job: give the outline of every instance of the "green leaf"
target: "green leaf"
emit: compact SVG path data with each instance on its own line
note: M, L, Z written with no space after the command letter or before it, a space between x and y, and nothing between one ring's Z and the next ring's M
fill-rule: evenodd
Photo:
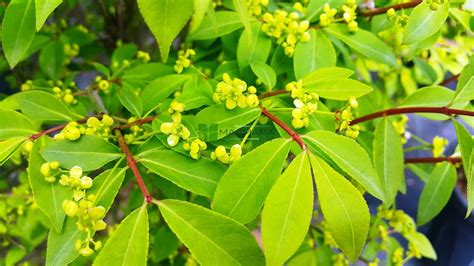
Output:
M253 23L251 32L247 27L242 34L239 40L237 48L237 59L238 65L240 70L244 69L252 63L265 63L267 59L271 49L271 41L265 34L261 29L261 23Z
M348 100L351 96L358 97L365 95L372 91L372 87L361 82L352 79L336 78L338 79L333 79L316 83L312 83L311 87L305 84L304 83L304 87L309 90L317 93L320 97L329 99L338 100Z
M269 193L262 212L262 237L267 265L283 265L285 261L293 255L304 240L309 227L313 211L313 203L314 199L313 190L313 185L309 160L308 156L306 152L302 152L294 159L282 175L277 181Z
M46 263L48 265L55 265L59 266L68 264L75 260L79 255L78 251L75 248L75 242L79 239L84 239L87 235L85 231L80 231L76 226L77 218L73 218L67 217L60 233L51 230L48 237ZM96 177L94 179L93 186L89 189L88 193L96 195L96 202L98 206L102 206L107 210L109 210L123 182L127 168L123 168L119 169L112 169L105 171Z
M296 46L294 58L294 70L296 79L300 79L315 70L320 68L329 67L335 67L337 58L335 50L331 42L324 32L320 30L310 29L309 32L311 36L310 40L306 43L300 42Z
M135 84L139 85L143 85L148 83L160 77L164 77L166 75L174 74L175 72L173 68L169 66L165 65L161 63L148 63L146 64L142 64L132 68L124 73L122 80L125 82L132 84L136 86ZM120 46L122 47L126 45Z
M385 203L390 206L394 201L398 190L401 185L404 178L404 162L403 149L400 136L388 118L384 118L377 126L375 130L375 135L373 147L374 147L373 157L375 169L380 179L381 179L385 194Z
M317 130L303 136L304 139L308 140L307 144L313 149L320 150L329 157L346 173L353 178L372 195L383 201L385 200L385 194L380 179L373 168L372 163L366 151L356 142L353 139L336 134L332 132Z
M409 242L413 244L420 249L420 252L423 257L429 258L434 260L438 259L436 253L429 240L425 235L419 232L414 231L410 233L405 235L405 236Z
M234 220L205 208L186 202L174 200L164 200L158 202L159 208L166 222L178 237L189 249L201 265L265 265L263 255L254 237L248 229Z
M449 105L458 104L465 104L474 99L474 60L471 56L470 62L462 71L458 81L454 95Z
M141 13L144 18L146 23L155 37L159 45L162 62L167 62L171 44L190 18L193 13L193 0L138 0L138 5Z
M50 14L64 1L60 0L35 0L36 14L36 30L39 31L42 27Z
M427 180L420 197L418 205L417 222L419 226L425 224L438 215L447 203L456 184L456 169L449 162L445 162L438 164Z
M41 152L43 157L48 161L58 161L63 168L71 168L74 166L80 166L85 171L89 171L97 169L107 163L117 159L123 156L122 154L116 146L97 136L85 135L76 141L63 140L55 141L47 145Z
M469 132L466 128L457 121L453 120L456 130L458 140L462 158L464 171L467 182L467 201L468 205L467 208L466 219L470 214L474 206L474 171L473 166L474 162L473 158L474 142Z
M191 21L189 28L189 33L192 33L198 29L198 28L201 24L203 20L205 15L209 8L213 8L211 4L212 0L195 0L193 1L194 5L194 12L192 16Z
M117 95L122 105L129 111L134 115L140 118L143 112L143 105L141 100L133 90L123 87L118 93Z
M61 231L65 217L65 213L62 207L63 200L72 199L72 190L68 187L60 185L58 182L51 183L46 181L44 176L40 171L41 165L47 162L40 155L39 150L52 141L47 137L42 137L34 142L33 148L30 154L29 159L28 174L30 183L35 201L39 208L44 212L51 222L51 227L57 232L61 232Z
M5 56L11 68L14 68L23 58L27 52L35 36L35 7L34 0L12 0L8 5L5 11L2 23L2 44Z
M250 33L250 37L252 37L252 30L251 19L250 15L248 11L249 6L246 0L233 0L233 4L240 18L240 19L248 32Z
M209 15L205 17L199 28L194 32L188 36L187 40L205 40L212 39L229 34L230 33L243 27L243 25L238 14L236 12L226 11L219 11L215 13L215 17L211 18Z
M346 179L334 170L325 162L321 159L314 156L310 155L313 172L316 183L319 200L324 218L327 224L327 226L338 246L352 262L356 261L360 254L364 246L368 233L370 217L369 210L363 197L357 189Z
M185 105L185 110L191 110L200 107L204 105L211 105L215 103L212 99L213 89L210 84L208 80L199 76L195 76L188 80L187 80L183 86L182 94L176 98L177 101Z
M173 232L172 232L167 225L162 225L158 230L152 237L155 243L155 248L150 255L155 261L159 261L163 260L174 254L181 245L180 242Z
M250 64L252 70L261 82L270 90L275 87L277 79L276 74L272 67L264 63L260 62L254 62Z
M449 3L440 4L436 11L431 10L430 3L424 2L416 6L411 13L406 26L406 30L404 34L403 41L404 44L410 44L416 42L421 41L429 37L437 32L442 26L445 22L448 16L449 12Z
M36 128L37 128L29 118L22 114L18 112L5 110L6 111L0 111L0 140L3 140L14 137L22 137L29 136L33 134L37 133Z
M66 105L51 94L41 91L27 91L15 95L15 98L19 106L23 113L29 117L34 120L49 121L72 121L74 116Z
M201 158L197 160L174 151L166 150L153 150L143 154L139 161L145 165L148 169L181 187L194 193L201 195L206 196L211 198L214 194L217 184L222 175L225 171L225 167L216 162L206 158Z
M180 75L176 74L174 75L169 75L155 79L144 88L140 95L143 105L143 109L146 111L151 111L157 109L161 105L163 100L173 93L181 85L192 76L186 75Z
M135 210L126 217L120 224L114 232L110 239L106 243L95 260L94 261L93 265L110 265L111 260L119 265L147 265L147 260L149 241L149 228L147 207L146 203L140 208Z
M309 250L298 254L291 259L286 265L291 266L299 266L303 265L308 266L317 266L318 264L318 258L315 251L313 250Z
M4 164L13 154L27 139L26 137L14 137L3 141L0 141L0 166Z
M361 29L354 33L350 33L345 25L339 24L333 24L324 30L346 44L357 52L361 54L370 59L392 66L397 67L396 59L393 53L391 48L372 33Z
M317 84L331 80L341 78L339 79L344 79L349 77L353 75L354 73L352 70L343 68L335 67L326 67L328 68L323 68L317 69L315 70L303 77L303 83L305 87L308 87L317 86Z
M229 110L222 104L210 106L200 111L195 118L195 124L198 125L199 133L203 135L203 137L206 141L210 141L220 139L232 133L236 130L256 119L260 116L261 111L260 108L236 108L232 110Z
M285 160L288 155L290 140L280 138L267 142L246 154L240 159L231 165L222 177L217 187L212 205L213 209L244 224L251 222L259 213L270 190L280 174Z
M64 48L63 44L59 41L53 41L44 47L41 51L39 59L40 67L43 72L51 79L59 79L61 72L65 59Z

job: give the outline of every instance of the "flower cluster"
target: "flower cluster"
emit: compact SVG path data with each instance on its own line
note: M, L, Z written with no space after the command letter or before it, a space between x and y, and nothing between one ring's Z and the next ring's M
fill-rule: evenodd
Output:
M74 197L73 195L74 200L78 201L84 198L85 194L85 190L86 190L92 187L93 182L91 178L87 176L83 175L82 167L75 166L70 169L69 174L70 175L62 174L59 182L61 185L66 186L72 188L74 192Z
M189 67L191 65L192 61L192 59L195 55L196 54L194 50L192 49L186 49L184 50L180 50L178 53L178 58L176 61L174 68L177 73L182 73L184 69Z
M242 80L237 78L231 79L227 73L224 73L223 77L223 81L218 83L215 91L213 95L213 99L216 103L220 103L225 102L226 109L233 109L237 107L243 108L250 107L255 107L259 105L259 100L256 94L257 90L254 86L247 87L247 83Z
M53 88L53 92L56 98L60 99L61 100L67 104L77 104L77 101L74 96L71 89L64 89L64 90L57 86Z
M64 47L64 53L66 57L65 60L66 64L70 63L72 59L73 58L79 55L80 49L79 45L77 44L65 44Z
M221 146L216 147L215 151L211 153L211 159L216 160L216 159L223 163L228 164L232 163L240 159L240 158L242 154L242 149L240 145L238 144L234 144L230 149L229 154L227 151L225 147L221 145Z
M27 80L26 82L21 85L21 91L27 91L33 89L34 86L32 81L31 80Z
M207 148L207 143L199 139L195 139L193 140L183 144L183 148L187 151L189 151L190 154L193 159L199 159L200 155L200 152L206 150Z
M124 138L125 138L127 144L131 144L132 143L138 138L144 135L143 133L145 133L146 134L144 129L138 125L134 125L129 128L130 132L131 133L124 134ZM127 124L130 124L138 120L137 119L136 117L131 117L127 120Z
M309 41L310 35L307 31L309 27L309 21L305 20L298 23L300 16L297 12L293 12L289 14L285 11L281 10L276 10L274 14L268 13L263 14L263 21L262 30L270 37L277 38L277 43L283 45L286 56L292 57L294 53L296 45L298 41L305 42Z
M188 140L191 134L188 128L181 123L182 117L181 113L183 112L185 108L184 104L176 101L173 101L170 105L168 112L171 114L172 122L166 122L162 123L160 127L160 131L168 136L167 141L168 145L175 146L179 143L180 139Z
M269 0L247 0L247 4L249 12L250 15L254 15L258 16L262 14L262 9L267 6L268 6L269 2Z
M450 1L448 0L427 0L426 2L430 4L430 8L433 12L434 11L438 10L440 4L448 3Z
M406 131L407 124L408 120L408 117L405 115L401 115L399 120L396 120L392 122L392 124L397 132L397 133L401 135L402 139L402 144L404 144L407 142Z
M349 261L345 258L344 254L340 253L336 254L335 253L332 257L332 265L335 266L349 266Z
M317 109L317 102L319 99L319 95L313 92L308 92L303 86L302 80L298 80L300 81L290 83L286 85L285 89L291 92L291 96L294 100L293 102L296 108L292 112L292 123L293 127L297 129L309 126L309 116L314 113Z
M151 58L150 59L150 54L146 52L142 51L138 51L136 57L138 59L144 62L145 63L149 62Z
M102 79L102 77L101 76L97 76L95 80L96 84L100 91L102 91L107 94L110 92L110 82L108 80Z
M59 164L57 161L53 161L51 162L47 162L42 164L40 168L40 172L44 177L46 181L52 183L56 181L56 175L59 174Z
M358 23L355 21L357 17L356 14L357 5L355 0L347 0L346 5L342 6L344 12L343 14L343 18L347 25L349 31L354 32L358 30Z
M106 139L110 138L111 128L109 128L113 125L114 121L111 117L107 115L103 115L101 121L96 117L92 117L88 118L86 125L81 125L76 122L72 122L68 123L62 131L53 137L55 140L59 140L66 139L72 141L79 139L83 135L96 135Z
M352 110L358 108L358 103L355 97L351 96L349 100L348 106L347 104L345 108L340 114L339 119L341 122L339 129L340 132L344 131L346 136L353 138L357 138L359 134L360 126L358 125L350 125L350 123L353 119L353 114Z
M432 141L433 151L432 149L433 155L433 157L440 157L443 153L445 149L445 148L448 144L448 140L444 138L437 136L435 136Z
M330 24L334 22L335 18L334 18L337 13L337 10L333 8L327 3L326 3L323 8L324 13L320 15L320 20L319 22L322 27L326 27L330 25Z

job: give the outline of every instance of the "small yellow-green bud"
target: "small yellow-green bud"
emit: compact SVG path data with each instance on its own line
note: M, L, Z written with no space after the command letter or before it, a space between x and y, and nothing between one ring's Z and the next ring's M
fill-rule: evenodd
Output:
M83 171L81 167L79 166L75 166L71 168L69 173L71 177L76 178L81 178L83 174Z

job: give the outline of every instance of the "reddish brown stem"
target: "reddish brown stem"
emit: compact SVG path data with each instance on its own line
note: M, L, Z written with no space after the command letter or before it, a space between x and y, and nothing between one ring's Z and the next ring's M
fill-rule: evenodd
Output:
M419 0L415 0L415 1L398 4L380 8L378 8L366 11L360 13L361 16L366 17L371 17L376 15L385 14L389 9L393 8L394 10L398 10L412 8L418 5L423 1Z
M440 83L440 85L445 86L446 86L455 81L459 78L459 73L458 75L454 75L446 79Z
M454 109L447 107L407 107L403 108L397 108L389 109L364 116L353 120L350 124L353 125L357 124L374 119L382 117L396 115L400 114L417 113L434 113L443 114L449 116L453 115L457 115L474 116L474 111L470 111L458 109Z
M118 125L117 129L127 129L132 127L136 125L142 125L153 121L157 116L150 116L152 117L142 118L144 119L139 119L133 122L119 126Z
M304 143L299 134L294 131L286 124L278 118L272 114L267 110L265 108L261 107L262 111L262 113L275 123L291 136L294 141L297 142L300 147L304 150L308 149L307 148L306 144Z
M142 193L144 198L147 203L151 203L153 199L149 192L139 171L135 160L121 132L117 129L115 133L118 138L119 145L122 151L126 156L127 162L135 177L138 185Z
M278 90L265 93L262 94L258 96L259 99L263 99L269 97L275 96L277 95L289 93L290 92L283 89L282 90Z
M436 158L432 157L424 157L422 158L407 158L405 159L405 163L435 163L444 162L446 161L453 164L460 163L462 162L462 159L459 157L440 157Z

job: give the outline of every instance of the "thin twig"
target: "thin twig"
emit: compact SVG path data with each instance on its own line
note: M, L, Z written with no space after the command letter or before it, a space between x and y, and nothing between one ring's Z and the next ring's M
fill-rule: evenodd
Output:
M419 0L415 0L415 1L398 4L380 8L378 8L366 11L360 13L361 16L366 17L371 17L376 15L385 14L389 9L393 8L394 10L398 10L412 8L418 5L423 1Z
M275 123L291 136L294 141L297 142L300 147L304 150L308 149L306 145L299 134L291 129L288 125L275 116L266 109L263 107L261 107L262 111L262 113Z
M462 162L462 158L458 157L423 157L421 158L406 158L405 161L406 164L428 163L435 163L444 162L448 162L452 164L460 163Z

